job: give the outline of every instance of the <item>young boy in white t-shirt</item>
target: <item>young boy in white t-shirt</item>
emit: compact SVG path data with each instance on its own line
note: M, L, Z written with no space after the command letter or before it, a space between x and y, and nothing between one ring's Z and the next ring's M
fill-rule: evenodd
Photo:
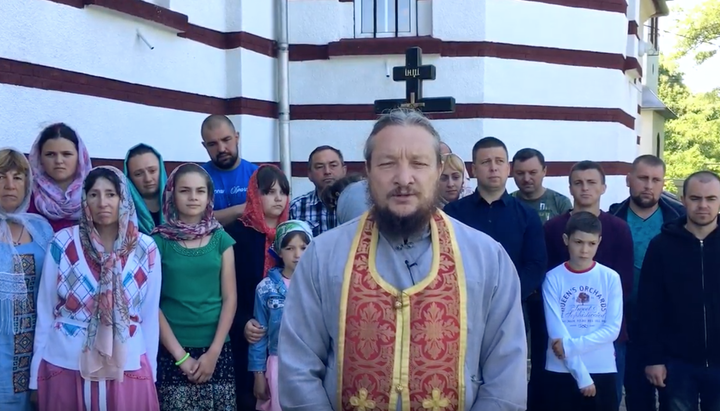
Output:
M542 289L548 334L550 338L546 364L548 388L552 393L548 397L548 411L617 411L618 405L615 379L617 373L613 343L619 336L623 313L623 297L620 277L615 271L594 261L594 257L601 239L602 225L597 216L588 212L573 213L567 224L563 238L568 247L570 259L547 273Z

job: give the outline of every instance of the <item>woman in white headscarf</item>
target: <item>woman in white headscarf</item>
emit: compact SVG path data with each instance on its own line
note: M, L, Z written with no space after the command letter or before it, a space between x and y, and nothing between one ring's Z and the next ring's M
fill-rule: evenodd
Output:
M30 165L23 153L13 149L6 148L0 150L0 367L3 371L0 375L0 410L9 411L30 411L29 373L33 346L37 289L48 245L53 235L52 227L44 217L26 212L29 206L33 181Z
M444 207L448 203L472 194L473 190L470 186L470 181L464 161L456 154L452 153L442 155L443 163L443 171L440 177L439 185L440 197L440 207Z

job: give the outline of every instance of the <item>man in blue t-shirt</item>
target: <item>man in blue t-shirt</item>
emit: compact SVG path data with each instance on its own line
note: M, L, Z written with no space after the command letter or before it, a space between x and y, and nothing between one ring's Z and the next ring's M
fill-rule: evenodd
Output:
M202 166L213 180L215 197L214 202L215 218L224 226L232 223L238 219L244 211L249 180L252 174L259 167L239 157L239 135L230 119L223 115L210 115L203 122L201 128L201 134L204 146L211 160Z

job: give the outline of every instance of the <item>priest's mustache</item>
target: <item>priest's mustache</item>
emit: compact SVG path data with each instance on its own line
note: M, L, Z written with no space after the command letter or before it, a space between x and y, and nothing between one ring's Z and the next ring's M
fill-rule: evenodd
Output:
M413 195L418 196L419 192L415 190L399 187L390 192L387 196L388 199L395 196L408 196Z

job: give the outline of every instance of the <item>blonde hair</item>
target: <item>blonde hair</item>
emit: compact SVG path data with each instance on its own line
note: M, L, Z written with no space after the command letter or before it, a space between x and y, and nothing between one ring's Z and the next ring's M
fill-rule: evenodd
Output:
M30 165L25 155L13 149L2 149L0 152L0 173L6 173L13 170L20 172L27 178L30 174Z
M442 156L443 160L443 171L448 168L453 171L456 171L464 175L465 170L466 170L464 161L456 154L452 153L448 153L448 154Z

